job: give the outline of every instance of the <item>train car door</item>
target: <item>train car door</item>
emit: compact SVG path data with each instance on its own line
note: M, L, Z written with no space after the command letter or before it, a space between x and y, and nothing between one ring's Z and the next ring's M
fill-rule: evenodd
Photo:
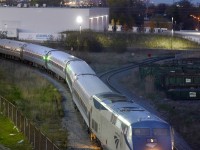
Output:
M22 61L23 57L23 47L21 47L20 50L20 58Z
M25 44L20 48L20 59L23 60L24 47L28 46Z
M101 131L101 115L100 111L101 105L97 100L93 98L94 105L94 109L93 107L91 114L90 118L91 116L90 126L92 130L96 135L96 137L97 135L99 139L100 138L99 135L100 137Z

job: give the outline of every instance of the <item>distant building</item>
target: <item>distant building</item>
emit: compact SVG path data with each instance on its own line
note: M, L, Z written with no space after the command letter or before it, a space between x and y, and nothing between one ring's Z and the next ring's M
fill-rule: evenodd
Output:
M172 22L168 21L169 20L164 21L160 21L156 20L158 21L152 20L147 20L149 21L145 20L144 23L144 27L150 27L151 29L156 28L165 28L169 30L172 29Z
M100 7L94 8L57 8L38 8L34 7L28 8L6 7L1 7L0 10L0 31L18 30L16 31L19 33L53 33L57 33L65 31L90 29L96 31L103 31L108 28L109 16L109 8L104 8ZM82 19L82 22L80 23L77 22L77 18L79 15Z
M87 7L100 6L104 6L105 4L105 2L101 0L64 0L64 4L65 6L74 7Z

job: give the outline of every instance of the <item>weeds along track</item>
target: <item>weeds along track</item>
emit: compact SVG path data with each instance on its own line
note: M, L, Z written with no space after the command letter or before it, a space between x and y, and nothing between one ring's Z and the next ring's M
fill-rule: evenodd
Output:
M96 144L96 143L90 141L89 136L85 127L83 123L83 119L81 117L80 113L78 113L75 109L73 104L71 95L67 85L64 81L64 80L57 79L55 74L53 74L42 68L40 68L33 66L28 63L25 63L21 61L15 60L8 58L0 57L0 61L1 60L5 61L4 65L6 65L6 61L17 64L26 66L24 67L29 67L34 72L40 76L44 77L46 79L53 84L55 88L59 91L62 96L62 106L64 113L64 115L61 123L63 128L67 130L68 136L67 145L67 149L93 149L100 149Z

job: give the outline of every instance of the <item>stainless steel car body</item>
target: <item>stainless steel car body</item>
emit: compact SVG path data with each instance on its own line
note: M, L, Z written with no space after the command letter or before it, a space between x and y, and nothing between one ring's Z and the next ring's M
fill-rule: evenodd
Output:
M64 79L66 78L66 74L65 70L66 66L69 61L79 59L75 57L74 56L69 54L62 51L50 51L46 56L47 64L47 68L52 71L54 72Z
M26 44L23 48L23 59L26 60L27 60L43 67L46 68L46 59L45 59L47 54L52 51L55 51L55 49L50 48L34 44Z
M77 60L72 60L67 63L66 70L67 74L66 72L66 80L71 91L72 91L72 84L77 77L81 75L93 75L95 76L96 74L92 68L84 61L79 59L80 60L75 59Z
M1 39L0 42L0 52L11 56L15 56L14 57L22 59L23 52L23 48L26 44L26 43L18 41L16 41L5 39Z

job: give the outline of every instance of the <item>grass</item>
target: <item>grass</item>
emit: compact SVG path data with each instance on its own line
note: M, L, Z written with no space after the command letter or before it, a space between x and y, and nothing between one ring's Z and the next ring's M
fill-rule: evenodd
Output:
M174 34L173 38L170 34L158 34L130 33L112 33L110 32L100 33L89 31L83 31L81 35L82 39L83 37L80 47L79 51L84 51L97 52L97 49L100 44L100 48L99 53L101 51L116 52L120 53L124 52L129 48L151 49L165 49L174 50L174 49L178 50L195 49L199 49L200 45L194 42L184 39L179 36L175 34ZM55 42L53 43L49 41L44 43L46 44L45 45L56 48L57 47L61 48L62 45L65 49L70 49L72 45L74 48L74 50L78 50L77 43L77 36L79 36L79 32L74 32L68 31L64 33L68 34L67 35L67 40L64 39L57 44ZM95 39L95 42L89 42L90 40L89 39ZM88 38L89 41L87 41Z
M67 140L67 131L62 130L61 121L62 114L61 96L57 89L48 81L35 73L31 68L25 67L20 64L11 63L1 60L0 67L0 94L4 97L9 100L19 108L25 116L31 120L45 135L55 142L62 141L61 143L65 143ZM61 147L64 145L57 145Z
M139 48L147 48L164 49L177 49L181 50L182 49L196 49L200 47L197 43L193 42L190 41L182 38L178 36L171 37L170 35L154 34L147 34L149 35L141 34L135 34L137 35L132 35L129 37L128 44L130 47Z
M9 119L5 117L0 114L0 144L4 145L4 147L10 148L12 150L31 150L32 148L28 141L23 135L23 134L16 129L14 125Z

